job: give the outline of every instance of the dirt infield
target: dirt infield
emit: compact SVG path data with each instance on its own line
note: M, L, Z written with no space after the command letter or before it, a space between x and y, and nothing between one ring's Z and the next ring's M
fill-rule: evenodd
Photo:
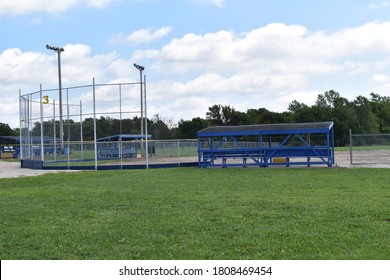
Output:
M354 150L352 157L352 164L351 166L350 151L335 151L335 165L342 167L359 167L382 168L390 168L390 150Z
M353 151L353 165L350 164L350 151L335 151L335 167L356 168L362 167L377 168L390 168L390 150L377 150L373 151ZM40 170L24 168L21 168L19 162L12 162L0 160L0 178L11 178L27 176L36 176L45 174L49 173L68 172L75 172L75 170ZM185 162L184 158L181 162ZM175 160L177 161L177 157Z
M13 178L27 176L36 176L45 174L50 173L67 172L71 172L68 170L38 170L25 168L21 168L19 162L12 162L0 160L0 179L3 178Z

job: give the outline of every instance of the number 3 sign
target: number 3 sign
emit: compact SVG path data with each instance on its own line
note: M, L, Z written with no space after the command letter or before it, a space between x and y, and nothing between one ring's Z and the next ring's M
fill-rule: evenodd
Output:
M48 104L49 102L49 98L46 94L46 96L43 96L42 104L43 103L44 104Z

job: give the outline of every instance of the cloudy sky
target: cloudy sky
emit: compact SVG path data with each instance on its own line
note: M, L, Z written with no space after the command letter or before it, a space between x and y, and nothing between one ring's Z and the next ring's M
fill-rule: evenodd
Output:
M215 104L230 105L240 111L264 107L273 111L285 111L291 101L296 100L312 106L318 94L331 89L338 91L342 96L352 100L359 95L368 95L371 91L386 96L390 96L390 1L374 0L313 1L308 0L100 0L0 0L0 98L1 102L0 121L18 127L19 122L18 109L19 89L26 93L39 90L40 83L45 88L56 88L58 84L56 53L45 48L46 44L63 47L62 60L63 87L90 84L94 76L99 84L122 81L134 82L139 80L139 73L133 66L133 62L145 66L148 84L148 112L149 118L155 114L177 121L197 117L205 117L208 107ZM128 101L137 105L139 100L135 99Z

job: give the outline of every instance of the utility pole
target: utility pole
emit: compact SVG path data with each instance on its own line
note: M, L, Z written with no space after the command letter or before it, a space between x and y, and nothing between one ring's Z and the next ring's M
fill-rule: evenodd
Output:
M145 69L145 67L143 66L138 65L134 63L134 67L139 70L140 74L140 100L141 118L141 124L140 133L142 137L144 136L143 121L143 88L142 73Z
M59 105L60 125L60 140L61 154L65 153L64 152L64 141L63 136L64 138L63 125L63 119L62 100L62 91L61 72L61 52L65 51L64 50L64 48L60 47L56 47L48 45L46 45L46 47L47 49L55 51L58 55L58 69L59 89Z

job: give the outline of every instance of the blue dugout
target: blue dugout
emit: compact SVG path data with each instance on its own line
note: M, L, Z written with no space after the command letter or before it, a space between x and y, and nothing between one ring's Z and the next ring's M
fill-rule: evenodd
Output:
M267 167L275 165L280 165L288 167L292 165L305 165L309 167L312 165L325 165L330 167L335 163L334 154L334 135L333 122L313 122L309 123L262 124L256 125L226 126L212 126L197 132L198 142L198 166L202 168L211 167L228 167L232 166L243 167L254 166L263 167Z

